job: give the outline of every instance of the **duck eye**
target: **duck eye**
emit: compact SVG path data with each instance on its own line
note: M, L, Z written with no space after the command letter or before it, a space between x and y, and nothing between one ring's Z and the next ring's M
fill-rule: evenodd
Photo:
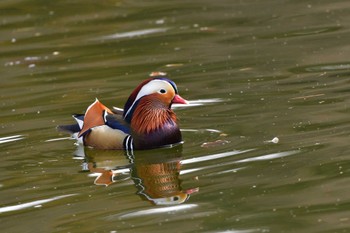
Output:
M166 91L165 89L160 89L159 92L163 94L167 92Z

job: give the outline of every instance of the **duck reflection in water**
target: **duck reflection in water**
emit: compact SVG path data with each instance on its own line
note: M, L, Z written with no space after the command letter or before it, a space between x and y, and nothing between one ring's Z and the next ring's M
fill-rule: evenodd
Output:
M83 170L90 172L90 176L96 176L94 183L97 185L103 185L108 186L112 184L117 184L131 178L138 190L137 193L143 200L149 201L155 205L168 205L181 204L188 200L192 193L198 192L198 188L183 190L181 186L180 172L181 166L181 157L182 145L175 146L177 147L160 149L130 152L122 151L108 151L85 148L79 148L83 150L79 153L79 157L84 157ZM82 156L82 151L85 153Z

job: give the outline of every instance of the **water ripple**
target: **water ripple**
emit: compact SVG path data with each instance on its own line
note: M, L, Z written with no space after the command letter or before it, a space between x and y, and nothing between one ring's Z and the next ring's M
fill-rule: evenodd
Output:
M147 29L131 31L127 32L117 33L110 35L105 36L97 38L97 40L112 40L125 38L129 38L151 34L163 32L165 32L169 29L167 28L150 28L152 29Z
M315 64L304 66L302 66L295 68L290 69L291 72L298 73L309 73L333 71L338 71L349 70L350 68L350 64L347 62L340 62L342 63L337 63L319 64Z
M168 207L155 208L151 209L137 211L130 213L124 214L117 217L119 218L127 218L136 217L154 214L159 214L166 213L183 210L188 209L192 209L199 206L196 204L185 204L181 205Z
M250 149L246 150L241 150L243 151L238 150L234 150L232 151L215 154L199 157L183 160L180 162L183 164L188 164L200 162L211 160L228 157L231 156L240 154L248 152L255 150L256 149Z
M293 155L300 152L301 151L295 150L291 151L281 152L271 154L254 157L240 160L223 163L211 165L200 167L189 169L182 170L180 173L182 175L199 171L219 167L226 165L236 164L250 162L269 160L280 158L288 156ZM188 164L206 161L223 158L248 152L255 150L256 149L248 149L250 150L238 151L233 151L216 154L201 157L188 159L181 161L182 164ZM245 169L245 167L241 167L239 168L231 169L218 172L215 174L220 174L232 172L236 172L240 170Z
M200 106L208 104L212 104L220 102L223 102L223 99L219 98L213 98L209 99L205 99L191 100L186 101L189 103L185 105L183 104L174 104L173 103L172 108L180 108L187 107Z
M68 197L78 195L76 194L69 194L65 195L57 196L56 197L40 200L29 202L21 204L10 206L1 207L0 209L0 213L4 213L13 211L22 210L27 208L39 206L46 203L61 199Z
M266 155L250 158L239 160L234 162L237 163L241 163L257 161L269 160L273 159L280 158L288 156L293 155L300 152L299 150L294 150L292 151L280 152Z
M24 136L22 135L12 135L14 136L9 136L0 138L0 144L11 142L20 140L24 139Z

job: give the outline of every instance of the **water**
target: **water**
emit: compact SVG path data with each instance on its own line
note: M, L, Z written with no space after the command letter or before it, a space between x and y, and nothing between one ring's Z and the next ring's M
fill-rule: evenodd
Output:
M1 75L0 156L2 175L0 179L0 221L3 232L309 232L346 232L350 231L349 190L349 151L348 142L350 131L349 110L349 49L350 4L346 1L215 1L169 2L101 1L97 3L90 1L9 1L0 2L0 71ZM192 101L189 106L176 108L185 142L176 148L137 152L132 155L117 151L102 151L79 148L67 136L56 131L56 125L72 123L71 113L82 113L97 96L105 105L122 107L131 90L152 71L165 71L177 83L181 96Z

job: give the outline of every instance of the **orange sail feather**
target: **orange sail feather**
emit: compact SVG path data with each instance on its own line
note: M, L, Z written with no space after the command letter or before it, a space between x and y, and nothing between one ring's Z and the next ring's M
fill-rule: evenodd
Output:
M87 131L92 128L97 126L101 126L105 124L105 120L104 116L106 112L107 113L112 114L112 111L104 105L97 99L96 99L94 103L89 106L85 114L83 127L82 128L78 135L79 138L82 135Z

